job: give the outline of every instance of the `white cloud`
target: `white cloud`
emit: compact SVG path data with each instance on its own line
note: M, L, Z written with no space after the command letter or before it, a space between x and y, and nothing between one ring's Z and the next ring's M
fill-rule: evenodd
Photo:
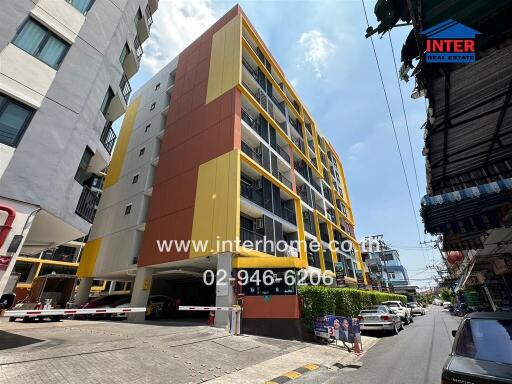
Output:
M155 73L176 56L215 22L217 18L214 14L212 0L164 0L159 2L159 8L155 14L150 37L144 46L144 53L142 61L143 68L153 75Z
M315 29L302 33L298 41L298 42L303 50L304 60L312 66L317 78L321 78L323 70L326 68L328 60L335 52L336 48L334 44L321 32Z

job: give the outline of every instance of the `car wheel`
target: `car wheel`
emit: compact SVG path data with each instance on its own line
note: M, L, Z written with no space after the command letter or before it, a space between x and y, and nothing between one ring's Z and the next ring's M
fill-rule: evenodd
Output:
M398 335L400 330L397 324L396 323L395 321L394 325L394 329L392 330L392 334L394 335Z
M405 324L405 325L409 325L410 323L409 317L406 316L404 320Z
M400 320L400 329L402 330L406 329L404 327L404 323Z
M9 321L8 319L9 322L13 322L17 319L14 317L9 317Z
M414 322L414 317L412 314L410 317L410 323Z

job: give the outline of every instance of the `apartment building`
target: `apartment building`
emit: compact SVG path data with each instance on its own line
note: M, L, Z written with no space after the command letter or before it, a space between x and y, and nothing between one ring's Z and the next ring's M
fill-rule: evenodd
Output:
M95 278L134 281L131 305L145 305L150 293L178 296L183 304L230 306L243 295L244 330L260 332L280 329L284 332L294 331L299 323L299 304L296 284L277 282L264 289L256 285L240 285L218 281L205 293L204 270L225 271L228 277L237 276L238 271L270 270L279 279L288 271L334 271L334 263L344 263L352 274L347 276L347 285L357 286L355 271L363 269L359 246L355 238L353 215L341 161L286 78L283 72L239 6L235 6L134 94L124 119L118 143L105 182L104 193L77 273L83 277L81 286L84 290ZM159 250L158 240L207 241L210 246L204 249ZM265 246L249 249L242 244L247 240L255 242L264 237L275 242L283 240L290 245L280 250ZM352 242L354 250L342 251L329 244L332 240ZM220 250L212 245L224 241L234 243L236 238L242 242L230 250ZM227 321L227 313L218 312L215 323L222 327ZM305 243L316 239L321 249L312 252ZM291 246L295 240L301 240L299 250ZM81 298L87 297L87 292L81 292Z
M138 71L143 50L141 45L149 36L153 15L158 6L158 0L19 0L3 2L0 17L0 224L0 294L5 285L20 252L25 255L38 255L43 251L82 237L88 234L99 199L99 184L110 161L116 138L112 123L125 113L131 92L129 79Z

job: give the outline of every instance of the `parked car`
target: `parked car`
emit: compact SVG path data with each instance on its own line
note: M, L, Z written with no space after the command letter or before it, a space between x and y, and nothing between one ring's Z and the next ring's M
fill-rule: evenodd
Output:
M84 304L81 308L85 309L98 308L111 308L119 302L123 300L130 299L130 295L126 294L110 294L108 295L104 295L93 298ZM106 319L111 318L112 314L97 314L95 315L76 315L75 318L78 319Z
M164 295L150 295L147 304L146 319L157 319L163 316L167 316L167 311L168 305L170 298ZM117 302L112 305L112 308L126 308L130 307L130 296ZM127 313L116 313L111 315L111 318L117 320L123 320L127 318Z
M425 315L425 309L419 304L415 302L411 302L406 305L411 311L411 314L412 316L417 315Z
M445 301L444 300L443 304L442 304L444 309L448 309L452 306L451 302Z
M400 301L385 301L387 302L382 302L381 305L385 305L391 308L391 309L395 309L400 316L403 322L407 325L413 322L413 316L412 316L410 308L408 308Z
M403 324L400 316L396 310L392 309L385 305L375 306L367 307L360 311L358 318L361 331L383 331L390 332L397 335L403 328Z
M439 299L436 298L436 300L435 298L432 304L438 306L442 305L443 303L443 301Z
M451 353L443 368L442 377L442 382L447 384L452 383L512 383L512 328L512 313L500 312L475 312L465 316L460 323L458 330L452 332L454 340Z

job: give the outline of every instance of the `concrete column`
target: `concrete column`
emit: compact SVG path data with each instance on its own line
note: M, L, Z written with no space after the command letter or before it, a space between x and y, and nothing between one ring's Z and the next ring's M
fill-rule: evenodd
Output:
M93 281L93 277L87 277L83 278L80 278L80 284L79 284L77 293L75 297L75 304L83 304L87 302L88 300Z
M218 272L222 270L226 272L226 277L222 285L216 285L216 306L225 307L229 307L235 304L236 299L233 288L229 280L231 276L233 254L229 252L220 254L217 257L217 276L220 277L224 276L224 272ZM231 313L226 311L217 311L215 317L215 326L221 328L228 328L230 321Z
M153 269L146 267L139 267L137 270L135 280L133 284L131 300L130 305L132 307L146 307L150 292L152 281L152 277ZM140 322L145 320L145 313L128 313L128 321L133 321Z

